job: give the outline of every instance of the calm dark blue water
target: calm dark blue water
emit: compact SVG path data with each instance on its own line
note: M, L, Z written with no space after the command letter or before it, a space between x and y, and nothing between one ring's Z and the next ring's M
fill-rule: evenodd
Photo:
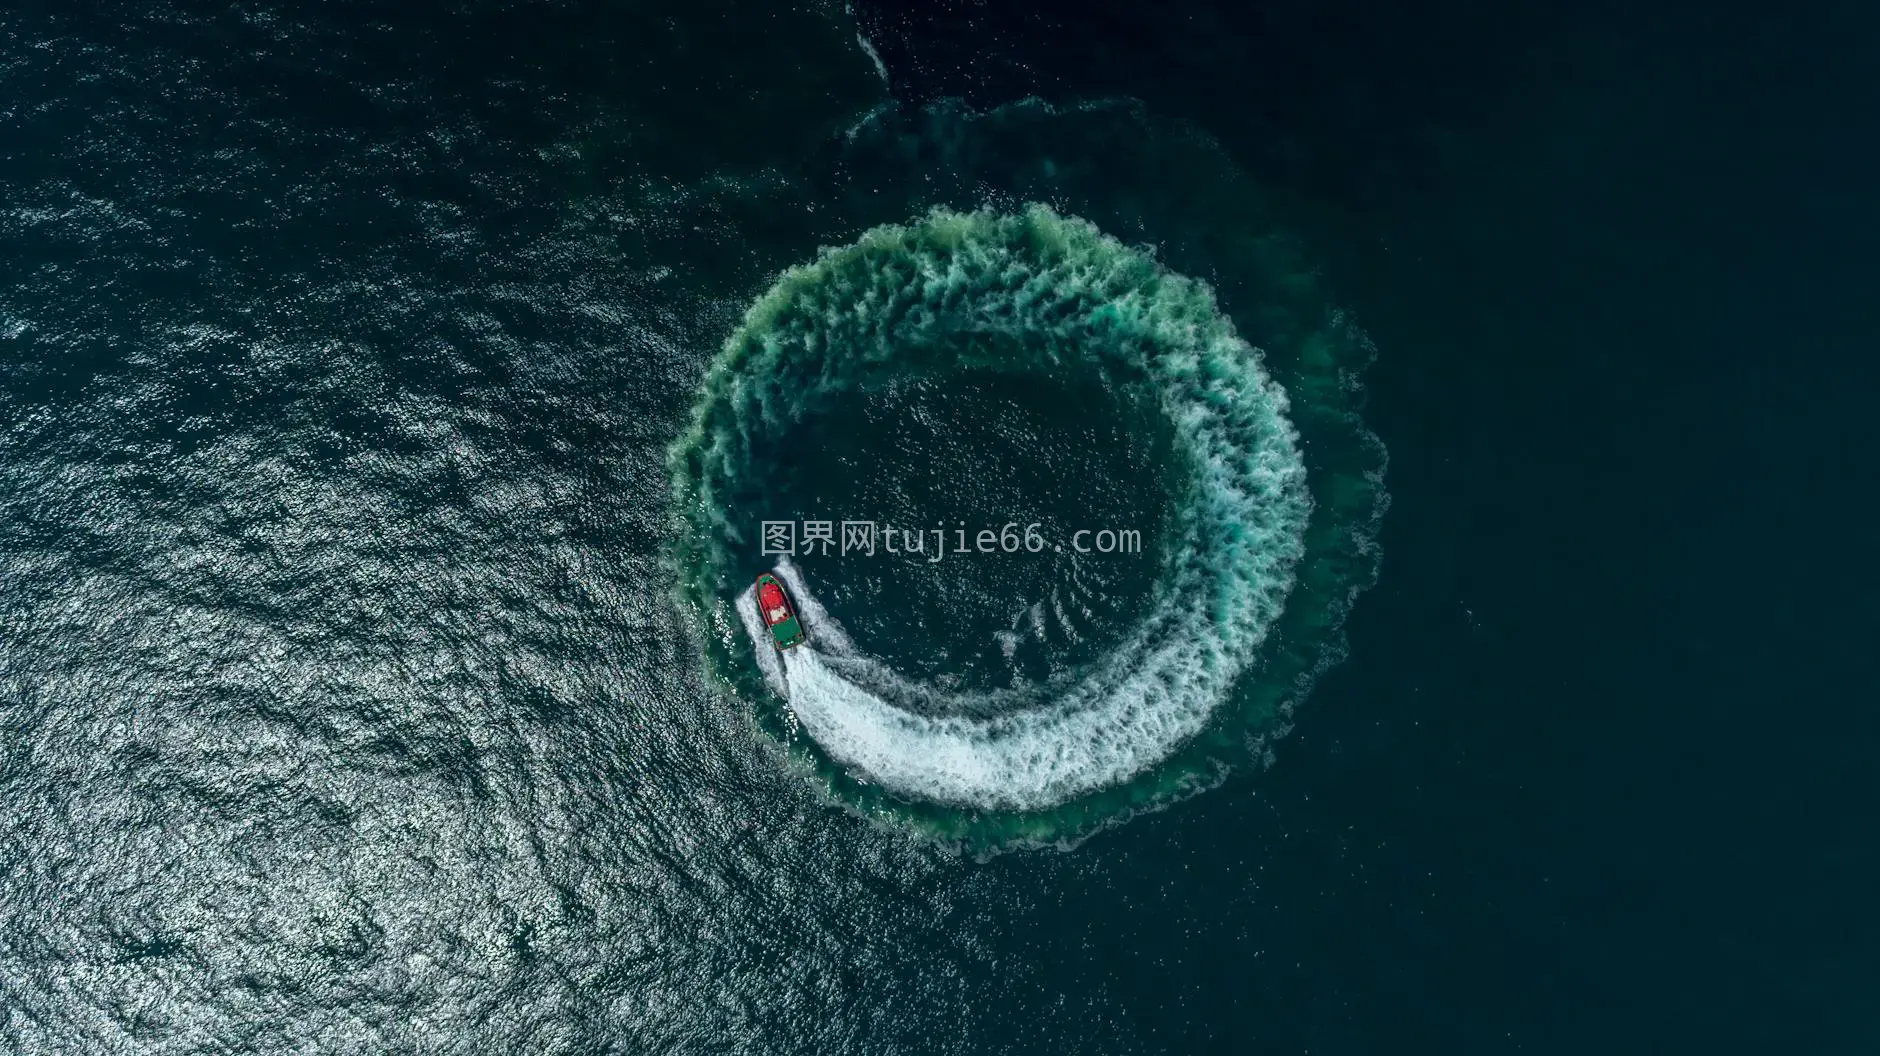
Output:
M1880 24L1858 7L1288 4L1162 7L510 4L164 3L14 6L0 15L0 963L0 1051L25 1053L1539 1053L1700 1051L1868 1053L1880 1043L1874 606L1869 555L1880 164L1868 53ZM795 565L829 622L779 695L731 608L761 558L748 543L771 480L783 514L1139 527L1151 540L1141 560ZM936 208L971 211L797 273L804 299L746 318L787 269ZM1235 468L1254 450L1287 464L1273 421L1295 426L1301 491ZM903 670L934 690L881 730L864 723ZM1194 346L1219 325L1255 346L1284 406L1245 374L1241 345Z

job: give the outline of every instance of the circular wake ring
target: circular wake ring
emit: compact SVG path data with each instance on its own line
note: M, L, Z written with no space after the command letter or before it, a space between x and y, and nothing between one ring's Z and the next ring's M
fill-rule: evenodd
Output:
M741 603L754 616L733 555L757 551L732 497L749 488L758 443L810 415L830 396L892 378L964 370L1058 371L1073 365L1151 384L1189 472L1175 518L1173 553L1152 607L1118 646L1043 692L987 691L952 706L932 706L939 688L908 679L862 651L824 617L827 634L815 634L816 601L800 578L794 585L812 626L813 644L787 653L773 680L802 728L839 765L902 796L960 808L1030 811L1048 809L1150 769L1199 731L1257 656L1293 585L1313 507L1286 395L1201 282L1169 272L1147 253L1109 238L1088 223L1033 204L1016 213L935 211L912 225L885 225L784 274L750 309L709 370L689 426L670 452L674 494L685 529L677 555L714 607ZM768 634L750 640L767 661Z

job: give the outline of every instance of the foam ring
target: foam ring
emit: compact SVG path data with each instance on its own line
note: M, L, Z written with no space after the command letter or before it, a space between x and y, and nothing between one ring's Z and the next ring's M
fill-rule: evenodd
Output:
M685 530L678 557L722 602L732 599L767 682L785 697L801 728L839 765L902 796L958 807L1035 812L1123 782L1156 765L1201 730L1258 654L1294 583L1313 506L1286 395L1201 282L1170 272L1144 250L1128 247L1080 219L1034 204L1017 213L934 211L915 224L881 226L790 271L754 303L708 371L690 426L670 450L674 496ZM1071 354L1089 359L1080 365L1145 377L1154 388L1193 478L1174 522L1174 553L1152 608L1120 644L1044 695L996 690L934 708L937 688L905 678L841 634L795 570L784 570L815 637L776 662L746 586L732 575L734 551L751 541L727 499L753 469L753 442L811 414L823 398L899 373L971 369L1054 370ZM1002 342L955 340L973 335L1034 338Z

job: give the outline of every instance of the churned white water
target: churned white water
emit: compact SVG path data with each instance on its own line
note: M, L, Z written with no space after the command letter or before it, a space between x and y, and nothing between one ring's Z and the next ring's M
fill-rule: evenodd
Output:
M950 691L904 677L844 634L795 567L781 566L812 640L778 655L746 592L736 605L766 681L831 758L897 793L941 803L991 809L1039 810L1126 780L1159 762L1201 730L1255 658L1293 583L1311 505L1286 396L1200 283L1168 272L1145 253L1103 236L1088 224L1035 205L1019 215L938 213L911 227L885 227L790 274L754 307L712 377L728 423L696 432L691 439L707 468L736 473L753 421L787 421L816 393L843 389L862 369L876 369L935 331L1052 336L1050 356L1075 348L1099 368L1137 371L1153 384L1196 481L1177 520L1177 546L1156 604L1115 648L1047 691Z

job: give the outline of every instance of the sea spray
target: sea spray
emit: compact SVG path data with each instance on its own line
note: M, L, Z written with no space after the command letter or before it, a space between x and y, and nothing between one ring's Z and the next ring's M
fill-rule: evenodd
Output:
M1125 640L1045 695L1021 690L978 691L935 705L947 690L903 677L838 633L825 633L775 667L768 635L751 637L756 659L770 688L785 695L802 726L830 756L874 782L906 796L977 809L1040 810L1127 779L1154 765L1200 729L1252 660L1289 592L1312 507L1286 397L1201 283L1165 270L1146 253L1105 236L1088 223L1034 204L1017 213L935 211L913 225L885 225L786 274L752 307L710 372L690 430L673 451L675 497L694 522L687 548L695 568L723 581L734 562L729 548L742 537L731 511L711 498L735 494L750 473L756 435L809 415L828 396L896 372L930 375L969 369L1052 370L1073 355L1089 368L1144 377L1155 387L1192 481L1160 598ZM820 623L812 591L796 576L795 590L813 631ZM988 334L1048 339L990 344L960 338ZM1033 361L984 361L989 347Z
M765 502L733 484L764 482L718 471L753 456L772 472L778 452L750 447L817 416L817 386L782 383L786 375L813 383L821 368L802 356L753 388L764 411L737 406L720 387L769 354L751 344L751 316L708 363L691 419L668 451L676 525L666 558L679 603L694 624L710 679L742 705L757 731L783 748L782 757L837 803L868 817L983 853L1025 845L1062 846L1146 810L1158 809L1221 782L1233 769L1271 765L1274 745L1322 674L1347 655L1343 626L1357 596L1375 581L1382 556L1376 537L1390 498L1383 485L1388 453L1363 420L1364 374L1377 355L1369 339L1327 288L1303 242L1267 193L1206 134L1125 100L1089 102L1066 108L1031 100L978 112L948 101L924 107L883 106L850 131L805 185L816 187L813 211L793 199L761 202L765 224L788 223L795 250L753 259L759 269L728 296L771 286L793 260L823 290L834 320L859 299L912 320L976 303L964 268L924 272L880 235L880 252L850 262L842 290L823 280L816 246L850 246L883 226L918 234L933 228L907 222L939 207L957 216L1020 214L1026 202L1045 202L1132 247L1126 267L1206 277L1216 313L1245 344L1260 348L1262 368L1287 398L1281 415L1298 433L1311 509L1283 604L1251 655L1233 655L1241 675L1173 752L1123 781L1086 790L1050 808L990 810L906 794L883 784L809 734L793 707L780 656L755 651L735 612L763 563L753 533ZM1151 626L1104 619L1059 680L1059 649L1044 683L1001 701L962 699L945 665L927 664L926 679L910 677L920 644L891 638L892 613L854 612L870 634L843 633L839 649L814 591L785 568L821 663L843 679L914 715L996 717L972 708L1003 704L1029 713L1096 669L1084 661L1122 640L1155 638ZM1171 522L1158 529L1158 564L1147 579L1174 582L1187 522L1203 504L1199 481L1161 476ZM961 352L955 347L892 347L874 376L888 379L940 369ZM1090 351L1044 334L1025 341L1055 379L1088 368ZM1060 589L1075 621L1081 601L1107 589L1073 562L1063 583L1038 592L1051 610ZM1052 293L1053 276L1036 273L1007 300L1078 307ZM818 587L846 606L852 577L815 568ZM802 323L769 293L752 305L789 327ZM1207 597L1217 622L1236 604L1226 578ZM1201 464L1191 446L1156 462L1171 469ZM936 305L926 292L942 278L954 291ZM1150 399L1143 424L1174 419ZM1074 285L1090 291L1103 271L1093 270ZM890 665L855 642L898 655Z

